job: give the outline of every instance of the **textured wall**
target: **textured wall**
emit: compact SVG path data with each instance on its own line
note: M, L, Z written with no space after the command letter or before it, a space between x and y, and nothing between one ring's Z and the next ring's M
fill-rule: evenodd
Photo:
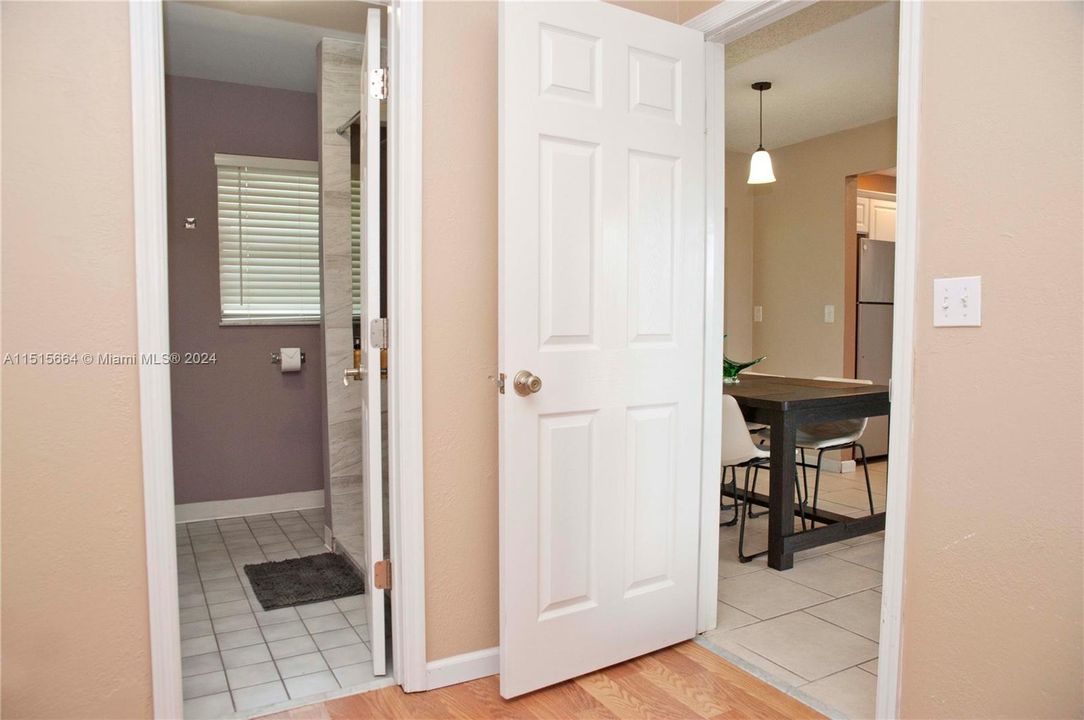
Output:
M726 209L724 283L724 331L727 336L725 342L726 355L735 360L747 360L753 358L753 334L754 188L747 184L749 153L727 152L725 159L725 201Z
M903 612L902 715L908 718L1080 718L1082 707L1082 566L1084 347L1082 324L1084 258L1082 44L1083 5L1075 2L1015 3L927 3L923 25L924 67L919 153L919 230L912 471ZM936 276L983 275L982 328L932 328L932 282Z
M316 96L312 94L182 77L166 78L170 318L171 348L177 352L216 352L217 362L212 365L175 365L171 372L175 495L177 503L235 499L321 489L323 485L322 442L321 438L322 352L319 326L220 326L216 172L213 154L221 153L317 160ZM307 358L301 373L285 374L269 362L269 353L281 347L302 347ZM185 217L197 217L197 230L184 230Z
M821 375L842 376L844 367L844 220L848 209L845 200L845 176L894 167L896 163L896 119L887 120L771 150L777 183L754 188L753 305L763 305L763 322L753 324L753 354L769 356L757 369L765 372L806 377ZM835 305L835 323L824 323L824 305Z
M146 718L151 714L151 693L137 366L66 365L2 367L2 647L2 704L5 718ZM2 38L2 352L134 353L137 349L132 188L132 146L127 3L4 3L0 7Z
M424 10L423 139L423 395L426 528L426 609L428 658L433 660L498 644L497 496L498 424L496 387L487 378L497 372L497 4L488 2L427 3Z

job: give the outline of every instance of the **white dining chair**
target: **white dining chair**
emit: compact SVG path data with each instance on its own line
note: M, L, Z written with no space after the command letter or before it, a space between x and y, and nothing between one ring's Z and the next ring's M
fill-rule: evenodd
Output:
M736 483L736 469L744 466L745 472L741 506L738 553L740 562L748 562L762 555L766 554L767 550L749 555L744 555L744 533L749 504L750 469L756 475L760 468L766 465L770 457L769 451L756 445L745 425L745 420L736 400L728 395L724 395L722 410L722 479L725 483L726 468L730 468L734 492L734 519L722 524L732 526L739 518L738 504L739 500Z
M806 467L805 450L816 450L818 454L815 475L812 506L812 516L815 517L816 512L823 455L828 451L854 448L861 453L870 514L874 514L874 504L865 448L859 441L867 425L868 417L811 424L798 427L796 435L796 446L800 452L803 477L803 482L806 486L806 494L808 500L808 485L806 481ZM855 384L872 385L872 380L841 378L822 376L813 378L819 381ZM811 516L810 526L815 522Z

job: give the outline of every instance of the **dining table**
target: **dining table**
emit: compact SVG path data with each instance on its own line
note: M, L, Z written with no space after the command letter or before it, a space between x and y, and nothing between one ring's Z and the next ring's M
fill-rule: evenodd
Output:
M767 560L769 567L779 570L792 569L796 552L883 530L885 526L885 512L859 517L851 517L826 510L798 507L795 502L796 434L800 426L816 423L888 415L890 406L888 386L776 376L740 374L736 384L723 383L723 392L736 400L747 421L768 425L770 436L770 478L768 495L750 493L745 502L768 507L768 539ZM794 520L804 510L805 519L821 523L819 527L796 531ZM736 486L730 491L736 501L739 492Z

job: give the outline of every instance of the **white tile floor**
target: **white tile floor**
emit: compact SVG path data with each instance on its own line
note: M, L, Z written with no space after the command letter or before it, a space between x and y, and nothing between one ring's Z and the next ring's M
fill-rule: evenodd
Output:
M716 629L705 634L705 638L772 677L780 685L796 688L853 720L873 717L877 668L883 533L860 537L798 553L792 570L780 572L768 568L763 557L744 565L737 560L738 531L736 527L720 527L719 621ZM852 474L823 473L818 507L851 516L868 515L864 479L860 467ZM762 549L767 545L767 515L749 521L746 530L746 554ZM886 468L884 462L872 462L869 466L876 510L883 511L886 492ZM761 470L758 492L767 492L767 472ZM809 481L812 492L813 474L810 470Z
M221 718L292 700L368 683L373 680L365 595L263 612L244 572L243 565L328 552L322 540L323 509L310 510L180 524L177 531L184 707L185 718Z

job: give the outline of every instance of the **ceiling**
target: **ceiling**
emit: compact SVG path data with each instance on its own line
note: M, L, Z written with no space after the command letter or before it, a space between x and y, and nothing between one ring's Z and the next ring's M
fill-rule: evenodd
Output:
M764 93L764 145L769 150L896 116L898 37L898 9L895 3L884 3L800 37L789 43L760 53L726 70L726 145L729 150L753 151L758 143L758 93L750 88L754 81L771 81L774 87Z
M279 2L236 0L213 2L184 2L175 0L165 3L165 61L167 74L315 93L317 78L316 48L322 37L329 37L364 42L365 12L370 6L358 2L287 1Z

